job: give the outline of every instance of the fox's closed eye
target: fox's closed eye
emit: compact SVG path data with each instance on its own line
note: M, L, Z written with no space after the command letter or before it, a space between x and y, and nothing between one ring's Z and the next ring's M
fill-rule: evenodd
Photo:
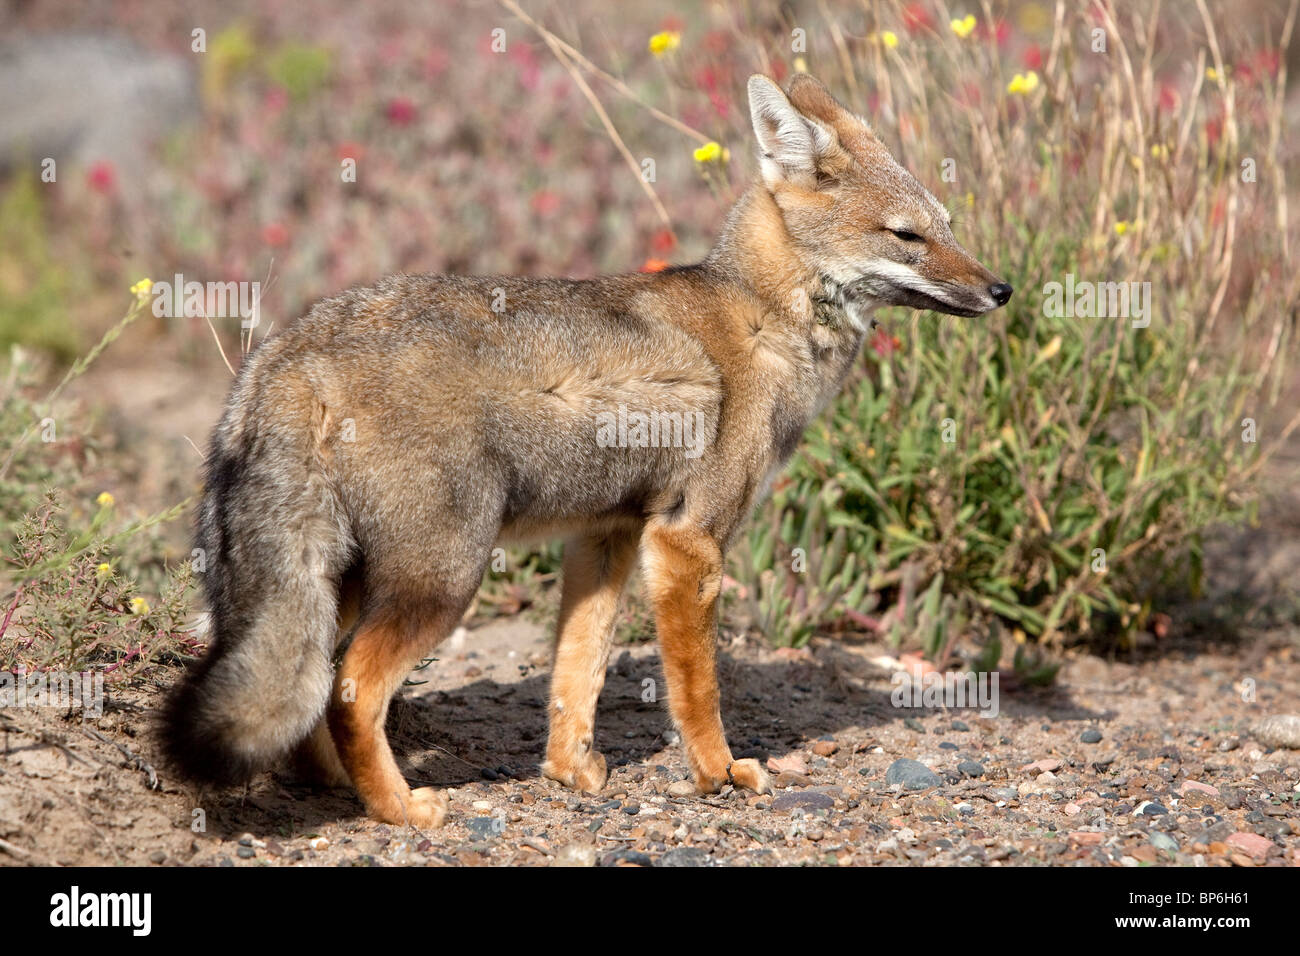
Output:
M923 242L924 240L921 235L911 232L903 230L892 230L891 228L890 232L896 237L901 240L909 242Z

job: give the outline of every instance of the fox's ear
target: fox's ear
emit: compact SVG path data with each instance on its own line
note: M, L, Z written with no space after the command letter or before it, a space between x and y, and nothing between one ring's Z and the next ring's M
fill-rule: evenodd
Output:
M790 103L804 115L834 127L848 116L865 126L866 121L849 110L834 97L823 83L811 74L796 73L788 86L788 98Z
M764 181L770 188L783 181L815 188L818 181L819 162L835 147L835 135L818 123L806 117L793 106L778 86L767 77L756 74L747 83L752 124L759 144L761 168Z

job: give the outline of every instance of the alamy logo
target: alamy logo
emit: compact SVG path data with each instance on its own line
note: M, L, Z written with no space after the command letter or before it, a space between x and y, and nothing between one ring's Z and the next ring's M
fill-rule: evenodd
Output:
M1146 328L1150 325L1151 293L1151 282L1104 282L1076 281L1073 273L1068 273L1063 283L1053 281L1043 285L1044 315L1050 318L1132 318L1132 328Z
M918 677L901 671L894 674L891 681L895 686L891 696L893 707L900 708L952 709L978 708L979 717L994 718L999 714L999 675L998 671L973 673L943 672L930 672Z
M50 707L70 710L78 706L82 708L85 717L96 718L102 716L104 696L104 672L100 670L79 672L45 671L22 672L0 670L0 707Z
M151 893L82 893L77 885L73 885L68 893L56 893L51 898L50 925L56 927L129 927L137 937L150 935L151 929Z
M256 328L259 319L261 290L261 282L200 282L193 280L187 282L182 274L176 274L172 283L166 281L154 282L150 291L154 294L153 315L162 318L187 317L240 318L242 329Z
M597 431L596 438L598 447L641 448L686 448L685 457L692 459L700 458L707 442L703 412L651 412L629 411L625 404L619 404L617 413L610 411L599 412L596 416Z

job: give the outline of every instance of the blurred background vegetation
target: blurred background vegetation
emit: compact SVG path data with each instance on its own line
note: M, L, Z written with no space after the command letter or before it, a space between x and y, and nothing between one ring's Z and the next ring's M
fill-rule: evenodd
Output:
M1249 522L1288 452L1297 394L1295 216L1285 169L1295 155L1296 98L1286 94L1295 3L791 2L636 4L522 2L523 20L511 3L379 2L362 5L79 3L52 0L4 6L9 96L0 127L0 345L5 351L0 483L10 564L0 666L66 653L89 615L73 597L97 588L91 660L141 660L141 594L149 605L146 631L180 641L191 550L178 506L196 491L198 455L242 350L237 321L153 318L126 290L140 277L264 282L261 337L333 291L396 271L592 275L700 259L754 168L743 85L750 73L813 72L872 122L896 156L952 209L957 237L1019 290L1008 308L976 321L889 310L838 402L821 418L732 556L724 623L796 647L816 634L866 634L932 656L1024 660L1026 674L1050 673L1029 648L1122 647L1168 626L1215 578L1204 544L1227 524ZM1151 283L1152 323L1047 316L1042 288L1070 274L1083 281ZM551 602L560 547L512 553L508 572L488 575L478 614L510 613ZM130 309L129 328L49 402L49 389ZM585 97L578 76L600 100L644 183ZM625 619L634 637L652 632L635 600ZM1269 597L1276 615L1295 613L1295 588ZM122 582L105 601L104 562ZM42 180L44 157L57 159L57 179ZM1244 418L1257 422L1258 442L1243 441ZM97 495L111 487L117 503L107 514Z

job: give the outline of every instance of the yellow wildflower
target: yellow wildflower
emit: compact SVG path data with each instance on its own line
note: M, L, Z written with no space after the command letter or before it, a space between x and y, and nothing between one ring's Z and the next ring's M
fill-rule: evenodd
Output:
M1027 95L1036 90L1039 84L1038 74L1033 70L1025 74L1016 73L1007 87L1007 93Z
M1119 221L1114 224L1114 230L1117 236L1121 236L1125 235L1131 224L1127 221Z
M967 15L963 18L950 20L950 25L952 32L960 38L967 38L974 30L977 22L974 15Z
M101 507L104 508L112 507L115 502L114 496L110 493L105 491L99 494L95 502Z
M144 598L139 597L131 598L130 605L131 614L142 615L148 614L150 610L150 606Z
M662 57L667 53L678 48L680 44L680 34L676 32L665 31L652 35L649 41L649 51L657 57Z
M692 151L696 162L704 164L716 162L726 162L729 158L729 151L713 140Z
M881 31L880 38L884 46L889 49L893 49L897 47L899 43L899 39L896 33L892 31Z
M103 579L108 578L112 573L112 569L111 564L104 562L97 565L96 570L96 574L98 578Z
M131 286L129 291L134 295L141 299L147 298L151 291L153 283L151 279L147 278L143 278Z

